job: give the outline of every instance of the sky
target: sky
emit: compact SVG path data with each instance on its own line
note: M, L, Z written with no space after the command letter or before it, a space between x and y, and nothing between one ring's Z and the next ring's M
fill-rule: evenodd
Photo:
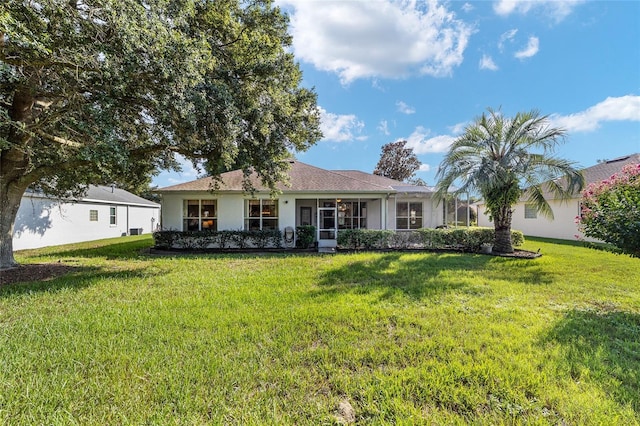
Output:
M535 109L549 116L549 125L565 128L567 136L554 155L573 161L580 168L640 151L640 1L628 1L435 1L347 0L340 1L277 0L276 4L289 15L294 54L303 72L303 87L313 88L317 94L324 137L307 151L294 153L298 160L325 169L350 169L372 172L378 162L383 144L405 139L423 165L415 175L431 185L435 184L438 167L450 145L470 123L489 108L500 109L505 116ZM189 162L183 161L183 172L163 172L152 181L160 187L193 180L200 176Z

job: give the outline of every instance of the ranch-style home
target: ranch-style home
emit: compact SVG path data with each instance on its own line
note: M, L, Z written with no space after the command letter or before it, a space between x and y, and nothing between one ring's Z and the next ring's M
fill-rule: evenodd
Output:
M319 248L331 248L336 246L338 232L348 229L384 229L402 231L442 225L444 220L443 204L433 197L434 189L430 187L412 185L383 177L355 170L327 170L309 165L296 160L291 160L290 185L279 184L280 195L271 199L269 190L262 186L255 175L251 177L256 192L252 195L243 191L243 172L239 170L223 173L219 187L213 191L213 179L208 177L185 183L158 189L162 197L162 228L182 231L193 230L255 230L278 229L284 233L293 231L298 226L311 225L316 227L316 238Z
M120 188L109 186L89 186L83 198L60 200L49 197L40 192L28 190L22 198L14 226L13 245L14 250L37 248L56 245L153 232L160 222L160 204L142 198Z
M547 193L546 197L552 209L554 215L554 219L547 218L538 213L534 206L526 201L526 195L513 207L512 222L512 228L522 231L525 235L559 239L574 240L578 238L594 241L585 237L578 229L576 218L580 213L580 207L581 193L576 193L568 202L553 198L553 193ZM585 181L585 187L592 183L600 182L621 171L623 167L629 164L640 164L640 154L636 153L600 163L582 170ZM485 207L481 201L478 205L478 226L493 226Z

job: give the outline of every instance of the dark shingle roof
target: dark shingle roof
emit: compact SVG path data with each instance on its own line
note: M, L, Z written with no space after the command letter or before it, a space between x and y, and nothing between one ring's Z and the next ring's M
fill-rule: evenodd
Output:
M404 188L415 188L417 192L422 192L421 187L413 186L391 179L359 171L332 171L323 169L297 161L291 160L290 187L280 183L277 188L284 192L372 192L376 193L395 192L395 187L400 186ZM158 192L193 191L207 191L211 189L215 181L210 176L196 180L158 189ZM243 174L241 169L221 174L221 182L217 191L243 191ZM250 178L255 190L264 191L269 190L262 185L257 176L253 174Z
M140 197L120 188L108 186L98 186L91 185L88 188L85 196L81 200L86 202L89 201L105 202L117 204L139 205L153 207L160 207L160 205L156 203Z

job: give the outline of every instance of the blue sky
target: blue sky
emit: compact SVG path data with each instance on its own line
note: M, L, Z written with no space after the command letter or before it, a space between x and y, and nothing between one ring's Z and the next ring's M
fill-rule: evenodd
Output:
M536 108L550 117L552 125L566 128L568 137L556 152L558 156L572 160L582 167L592 166L600 159L610 159L640 151L640 2L636 1L422 1L356 0L340 1L278 0L278 5L289 13L294 52L304 74L304 87L315 87L322 116L323 139L306 152L295 154L300 161L328 169L354 169L371 172L379 160L382 144L406 139L422 163L418 176L432 186L440 162L451 143L470 122L491 107L509 115ZM199 175L187 161L182 172L164 172L154 179L154 184L164 186L195 179Z

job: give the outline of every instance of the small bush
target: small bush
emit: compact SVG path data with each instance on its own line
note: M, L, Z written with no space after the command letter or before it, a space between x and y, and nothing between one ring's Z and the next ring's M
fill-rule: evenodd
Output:
M306 249L310 248L313 244L315 240L316 236L316 227L311 225L307 225L303 226L298 226L296 229L296 247L299 248Z

